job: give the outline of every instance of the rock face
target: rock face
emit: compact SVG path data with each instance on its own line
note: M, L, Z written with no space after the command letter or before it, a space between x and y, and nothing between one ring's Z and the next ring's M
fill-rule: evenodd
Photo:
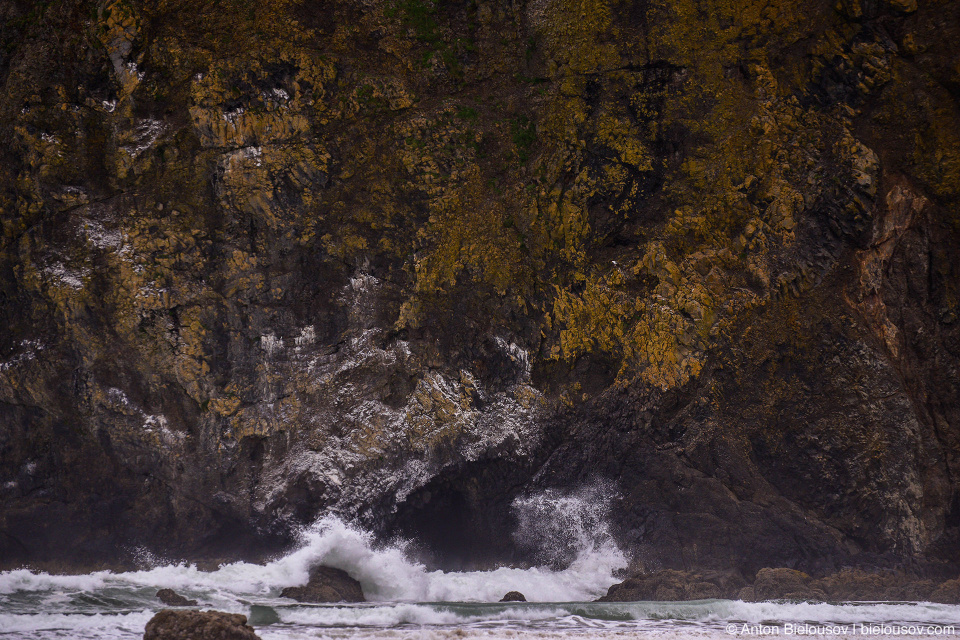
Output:
M526 602L525 596L521 593L517 591L508 591L500 601L501 602Z
M893 572L873 573L857 570L846 570L820 579L812 583L815 588L825 593L828 600L865 601L873 600L931 600L931 595L938 586L933 580L919 580Z
M719 598L736 599L745 583L742 579L730 574L710 573L704 574L672 570L665 570L656 573L636 575L623 582L610 587L607 594L597 601L604 602L649 601L687 601Z
M202 612L192 611L161 610L145 626L144 640L259 640L259 636L246 623L246 617L242 615L211 611Z
M960 579L945 582L932 592L929 598L929 601L946 604L960 604Z
M753 588L755 599L760 600L785 599L790 600L826 600L826 594L820 590L815 588L811 585L812 579L805 573L790 569L783 568L773 569L766 568L758 572Z
M960 568L960 116L960 3L949 1L592 0L436 2L262 0L252 12L245 2L10 0L0 6L0 488L0 568L64 561L94 567L129 546L196 561L262 557L288 547L300 526L335 512L388 537L416 538L443 568L536 561L513 537L516 497L606 479L611 485L611 532L631 556L657 558L665 570L755 572L784 565L818 576L849 566L910 567L939 580Z
M156 596L160 601L169 606L195 606L199 603L196 600L188 599L178 594L171 589L162 589L157 592Z
M302 602L319 603L346 602L364 602L365 598L360 583L344 571L339 569L323 566L315 566L310 571L308 584L302 586L288 587L283 589L280 595Z

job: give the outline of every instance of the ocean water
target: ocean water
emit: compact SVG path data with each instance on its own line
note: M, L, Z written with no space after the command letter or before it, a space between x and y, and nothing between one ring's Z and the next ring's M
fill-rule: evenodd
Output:
M41 639L141 639L146 622L164 606L155 598L158 588L170 588L201 603L198 608L246 614L263 640L344 638L405 640L454 638L519 639L724 638L766 636L844 635L864 638L933 636L957 637L960 632L960 607L927 603L750 603L722 600L688 602L592 603L606 591L628 560L613 542L602 522L603 501L548 494L520 503L528 519L521 518L520 536L529 536L541 528L557 545L543 545L546 560L573 553L573 560L562 571L544 567L468 572L430 571L408 557L403 544L378 546L371 535L334 518L325 518L303 532L299 549L266 565L234 563L206 573L189 564L163 564L127 573L100 572L68 576L39 573L24 569L0 573L0 640ZM342 568L360 581L370 603L347 605L309 605L278 597L282 587L306 583L309 568L317 562ZM503 604L496 602L511 589L524 592L529 602Z

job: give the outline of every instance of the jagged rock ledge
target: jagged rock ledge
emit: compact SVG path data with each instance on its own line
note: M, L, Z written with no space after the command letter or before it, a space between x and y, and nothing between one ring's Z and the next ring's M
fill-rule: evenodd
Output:
M758 572L752 584L737 574L726 572L698 572L671 570L636 574L623 582L613 585L598 602L654 601L683 601L719 598L748 601L781 600L828 601L927 601L948 604L960 604L960 578L939 582L929 579L917 579L900 572L870 572L859 569L848 569L817 579L797 570L785 568L764 568Z

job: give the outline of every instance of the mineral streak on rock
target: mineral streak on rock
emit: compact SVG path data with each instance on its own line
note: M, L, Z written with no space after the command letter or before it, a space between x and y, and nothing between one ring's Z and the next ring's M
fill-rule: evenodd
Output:
M92 567L136 546L194 561L265 557L292 544L299 527L332 512L389 536L424 539L437 565L487 567L530 560L511 537L515 496L602 479L616 486L610 529L633 558L666 569L755 575L761 568L788 566L817 577L847 566L913 567L941 580L960 568L960 195L960 2L841 0L523 0L516 2L225 0L215 3L113 0L12 1L0 14L0 433L0 567L63 562ZM667 580L654 589L701 593Z

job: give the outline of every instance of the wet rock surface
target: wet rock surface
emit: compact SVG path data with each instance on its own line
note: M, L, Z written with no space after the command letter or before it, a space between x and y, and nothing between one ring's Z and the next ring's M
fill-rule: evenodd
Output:
M931 600L931 596L938 584L933 580L919 580L894 572L871 573L860 570L847 570L816 580L812 585L823 592L828 600L858 601L879 600Z
M609 481L612 530L627 555L656 557L664 569L755 575L761 568L789 566L818 577L851 566L912 570L939 583L960 568L960 118L957 111L960 3L746 2L599 2L429 3L426 17L409 14L410 5L263 1L253 13L234 0L193 9L184 24L182 2L7 2L0 17L0 198L0 566L117 563L116 548L142 548L195 561L261 560L295 543L300 527L331 511L389 537L419 539L436 567L479 568L534 561L536 554L514 540L517 497ZM679 578L640 588L686 597L709 587Z
M171 589L167 588L158 591L156 597L163 603L169 606L195 606L199 603L195 600L189 599L182 596Z
M255 633L254 629L246 624L246 617L242 615L211 611L189 611L161 610L147 623L144 634L144 640L259 640L259 636Z
M526 602L525 596L521 593L517 591L508 591L500 601L501 602Z
M741 578L731 574L708 573L704 574L672 570L665 570L656 573L636 575L621 583L611 586L607 594L599 599L600 602L647 601L684 601L722 598L735 599L746 584Z
M959 580L935 580L913 576L890 570L868 571L860 569L847 569L816 579L803 572L786 568L764 568L759 571L750 583L736 574L711 572L699 573L668 570L651 573L641 573L611 587L598 602L645 601L677 601L722 598L753 602L769 600L815 601L928 601L949 604L957 604Z
M960 604L960 579L945 582L938 586L929 596L929 601L946 604Z
M321 603L344 602L364 602L365 598L360 583L343 570L325 566L316 566L310 569L308 584L301 586L285 587L281 592L281 597L291 598L300 602Z
M826 594L813 586L811 577L802 572L784 568L772 569L766 568L758 572L753 586L755 599L760 600L785 599L790 600L826 600Z

